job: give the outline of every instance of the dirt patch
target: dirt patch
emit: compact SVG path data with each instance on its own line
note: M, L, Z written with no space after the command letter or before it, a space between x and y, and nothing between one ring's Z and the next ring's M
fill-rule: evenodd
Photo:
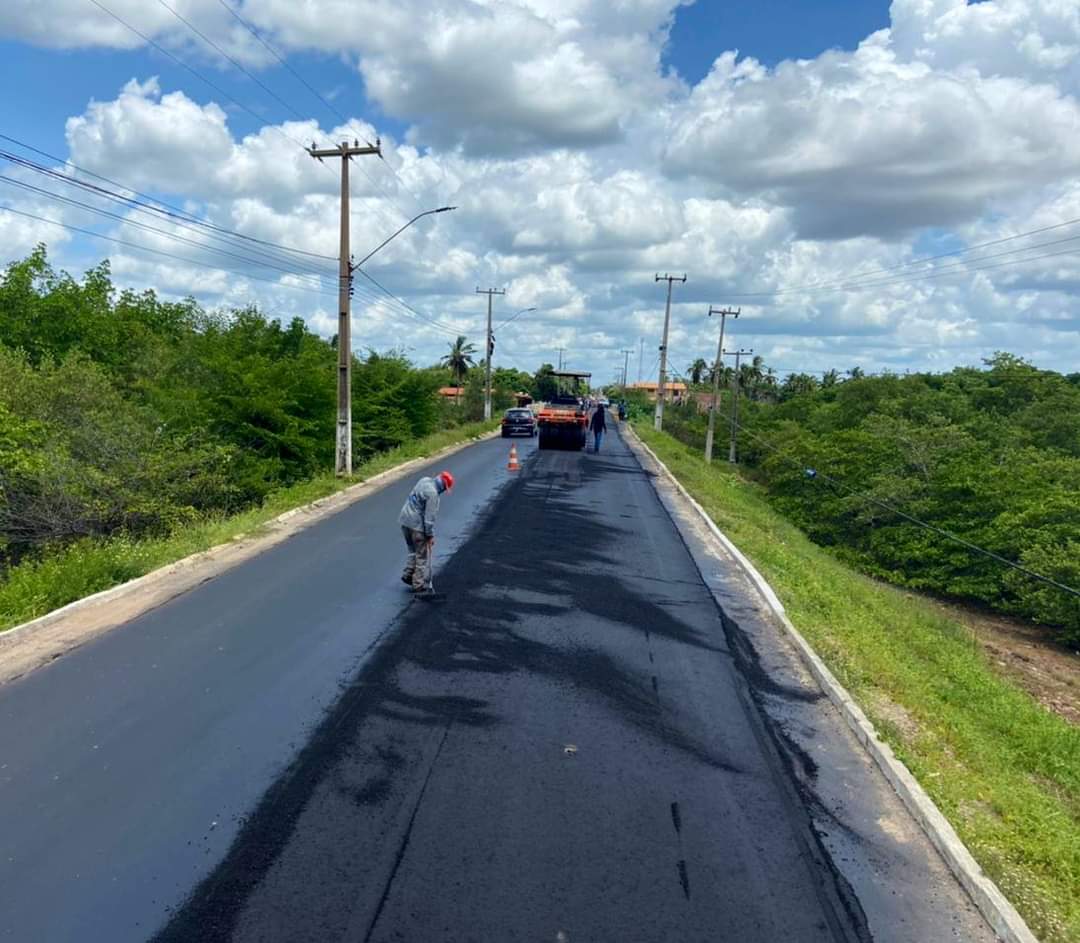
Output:
M992 666L1004 676L1024 689L1045 707L1073 724L1080 726L1080 654L1048 638L1048 629L1030 623L958 604L933 602L943 613L964 625L988 655Z
M868 705L869 711L875 720L892 726L902 741L909 744L914 743L922 731L920 724L903 706L893 701L880 692L870 692Z

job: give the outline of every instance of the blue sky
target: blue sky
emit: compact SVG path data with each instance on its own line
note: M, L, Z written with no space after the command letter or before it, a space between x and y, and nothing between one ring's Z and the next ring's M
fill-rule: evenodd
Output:
M1049 365L1066 366L1080 343L1080 271L1074 256L1036 257L1037 242L1010 237L1080 216L1080 34L1053 0L843 0L730 2L639 0L616 9L606 0L356 0L356 18L334 21L312 0L230 0L336 108L383 137L387 160L354 174L354 247L373 246L419 209L453 202L459 211L417 224L373 260L370 272L402 299L389 299L370 286L356 298L357 337L375 348L406 342L419 359L436 357L450 333L478 330L475 284L506 287L503 315L536 305L500 337L499 353L524 365L550 358L554 346L574 348L600 376L621 366L618 350L658 344L656 269L688 272L691 281L676 293L672 356L689 361L711 349L707 304L744 303L738 340L784 366L942 369L1008 349ZM334 179L277 131L293 114L202 44L156 0L103 0L217 85L214 91L160 53L141 44L87 0L7 0L0 8L0 82L19 93L0 96L0 131L146 192L183 204L218 226L325 255L336 252ZM52 230L3 213L4 205L133 239L129 227L26 196L0 187L0 226L8 259L47 239L56 263L78 269L108 255L118 283L196 299L210 307L254 302L330 333L335 302L271 271L258 280L186 264L191 247L137 231L133 241L177 253L177 264L80 236L65 242ZM302 115L288 135L324 142L339 119L284 68L265 57L217 0L170 0ZM991 268L919 265L918 258L999 239L1003 250L1024 249ZM900 272L882 284L867 273Z
M689 81L695 83L705 76L721 48L734 48L771 66L785 59L812 58L831 48L854 49L866 36L889 25L889 0L757 0L751 3L707 2L678 8L665 61Z

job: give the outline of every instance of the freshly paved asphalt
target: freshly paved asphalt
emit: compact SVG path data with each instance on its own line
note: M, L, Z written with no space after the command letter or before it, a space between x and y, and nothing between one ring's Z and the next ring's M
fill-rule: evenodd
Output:
M398 578L405 548L395 518L419 470L221 576L19 680L0 687L0 938L23 942L145 941L228 850L244 817L293 758L377 640L409 604ZM450 556L508 481L505 444L497 440L480 443L429 467L452 469L458 485L442 507L435 558ZM524 456L534 448L529 440L515 439Z
M799 737L826 741L845 801L811 797L804 781L815 761L794 773L766 707L778 685L748 669L745 637L732 651L734 624L722 618L687 542L624 442L610 434L602 455L522 449L525 469L507 483L504 442L484 443L447 462L461 482L441 514L441 603L410 602L396 577L402 552L393 519L411 480L390 488L30 677L0 689L0 930L18 940L297 941L478 941L818 941L986 939L916 832L899 824L887 793L867 783L873 773L838 732L814 734L830 723L813 693L798 697ZM845 835L841 862L819 819L827 804L829 831Z

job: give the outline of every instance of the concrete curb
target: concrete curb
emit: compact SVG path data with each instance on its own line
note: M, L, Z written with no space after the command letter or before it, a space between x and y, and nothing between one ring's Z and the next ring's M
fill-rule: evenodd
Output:
M910 813L914 817L1000 940L1010 943L1038 943L1037 939L1013 906L983 871L944 816L905 765L897 758L888 744L881 740L871 722L792 623L775 592L754 566L716 525L701 505L628 424L631 440L646 453L701 518L712 534L746 574L781 624L809 670L883 773Z
M415 458L311 503L286 511L261 525L251 534L240 534L229 541L165 565L142 576L75 601L0 633L0 683L22 676L108 630L170 600L342 510L384 486L402 478L417 467L499 435L499 429Z

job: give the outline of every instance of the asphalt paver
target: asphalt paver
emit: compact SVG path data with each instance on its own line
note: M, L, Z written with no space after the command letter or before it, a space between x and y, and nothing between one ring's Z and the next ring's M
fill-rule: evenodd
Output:
M157 937L158 941L510 941L870 941L870 922L843 869L835 865L805 799L780 753L712 594L647 474L615 433L600 453L536 452L438 576L444 603L416 602L371 657L288 769L263 798L222 862ZM895 930L881 939L926 939Z

